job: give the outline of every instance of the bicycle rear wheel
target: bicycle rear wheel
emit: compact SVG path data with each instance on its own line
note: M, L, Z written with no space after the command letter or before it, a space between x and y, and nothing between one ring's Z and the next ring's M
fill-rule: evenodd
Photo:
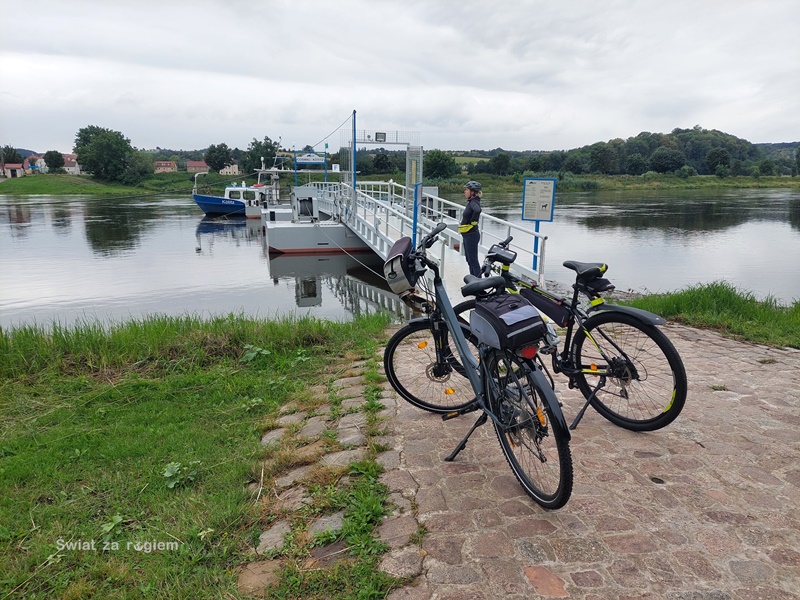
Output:
M570 497L573 484L573 466L566 428L559 426L536 383L518 357L512 353L500 351L489 361L486 381L488 401L497 419L494 423L497 436L504 454L515 476L529 496L544 508L555 509L564 506Z
M439 326L443 328L445 341L443 349L437 357L435 340L430 321L411 322L394 334L387 344L384 354L384 366L387 377L390 383L400 396L413 405L428 411L441 414L464 408L475 400L475 394L458 356L455 354L446 323L440 321ZM462 325L462 330L467 337L470 330ZM473 353L477 358L477 349L470 343Z
M674 421L684 407L687 391L687 379L683 363L677 351L667 337L657 328L626 314L610 311L603 311L589 318L575 336L572 347L575 364L582 372L573 377L581 392L599 413L614 424L633 431L650 431L659 429ZM592 395L602 373L606 373L606 384Z

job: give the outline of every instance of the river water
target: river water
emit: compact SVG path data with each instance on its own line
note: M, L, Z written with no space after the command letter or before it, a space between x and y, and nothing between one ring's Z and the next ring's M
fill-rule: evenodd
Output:
M270 258L264 247L259 222L241 220L233 222L208 221L188 197L148 197L128 199L99 199L77 196L0 196L0 328L35 323L118 320L155 313L208 315L238 313L268 317L290 313L337 319L381 309L402 311L380 277L371 270L380 271L381 261L372 255ZM724 192L558 194L554 222L541 224L540 231L547 236L545 270L546 278L567 286L570 272L560 266L564 260L601 261L610 264L609 277L620 289L655 292L673 290L697 283L725 280L760 297L770 294L786 304L800 297L800 192L781 190L739 190ZM501 218L520 221L521 194L485 194L484 210Z

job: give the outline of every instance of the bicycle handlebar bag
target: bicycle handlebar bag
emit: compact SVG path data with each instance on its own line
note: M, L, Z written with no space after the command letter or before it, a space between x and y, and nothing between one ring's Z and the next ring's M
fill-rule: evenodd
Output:
M390 287L395 294L399 295L403 295L414 290L417 278L409 259L411 253L413 249L412 242L410 237L403 237L394 243L390 250L384 265L384 275Z
M542 295L531 289L523 288L519 292L539 310L555 322L558 327L566 327L569 321L570 313L562 301L556 301Z
M546 326L539 313L532 304L518 294L501 294L484 300L476 300L476 306L470 316L470 329L480 342L494 348L515 350L540 340L546 335Z

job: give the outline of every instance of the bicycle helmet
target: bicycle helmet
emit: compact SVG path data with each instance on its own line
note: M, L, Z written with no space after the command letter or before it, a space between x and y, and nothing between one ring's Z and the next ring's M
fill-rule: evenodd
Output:
M482 191L482 184L476 181L470 181L465 184L465 189L468 189L477 193L478 192Z

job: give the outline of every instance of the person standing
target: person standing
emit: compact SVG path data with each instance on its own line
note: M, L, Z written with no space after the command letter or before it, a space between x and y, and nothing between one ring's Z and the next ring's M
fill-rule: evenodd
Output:
M476 276L480 276L481 271L481 267L478 257L478 246L480 239L480 232L478 228L479 217L481 212L480 200L482 196L482 185L476 181L469 181L465 186L465 198L467 201L458 230L462 235L463 242L466 260L469 267L470 274Z

